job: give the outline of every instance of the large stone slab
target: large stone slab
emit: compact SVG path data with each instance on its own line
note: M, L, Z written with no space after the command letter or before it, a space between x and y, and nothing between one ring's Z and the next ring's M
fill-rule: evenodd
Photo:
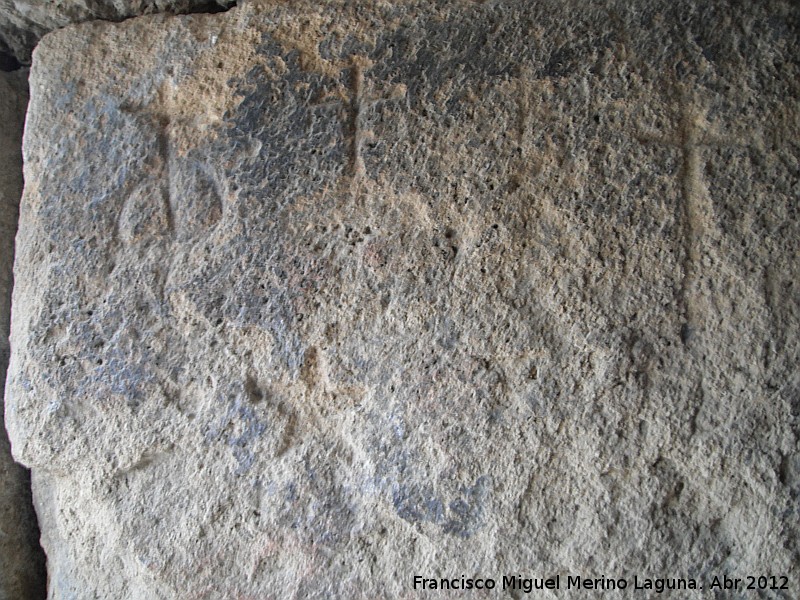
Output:
M13 461L5 428L0 426L0 600L30 600L44 597L45 573L43 556L38 538L38 529L31 499L30 474ZM27 73L22 71L15 73L0 73L0 391L4 388L9 357L9 334L13 255L19 203L22 192L22 132L28 97ZM4 405L0 400L0 414L4 414Z
M27 183L18 238L7 421L17 458L32 467L53 598L394 598L422 596L412 577L560 577L561 591L540 592L536 597L568 597L566 576L693 578L703 590L681 592L680 598L712 598L714 577L787 576L788 588L763 592L766 597L796 598L798 589L798 256L798 7L794 3L545 2L249 4L221 15L144 19L69 28L45 37L35 53L25 153Z

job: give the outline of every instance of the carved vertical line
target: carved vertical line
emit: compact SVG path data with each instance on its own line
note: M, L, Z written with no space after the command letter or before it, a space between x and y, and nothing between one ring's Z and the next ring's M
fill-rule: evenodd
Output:
M527 86L521 80L518 87L517 126L518 145L522 145L524 141L527 130L528 122L528 117L530 110L530 94Z
M681 180L682 196L681 201L683 209L682 214L683 228L683 273L680 291L681 310L685 321L682 325L681 332L681 338L684 344L688 344L696 317L692 301L692 295L694 291L697 265L699 260L697 242L702 233L698 229L700 225L696 211L694 196L695 192L695 181L698 175L699 159L697 148L685 140L682 149L683 159Z
M682 275L677 297L678 309L684 321L681 325L680 334L681 341L686 345L690 343L693 333L693 329L699 317L694 299L697 291L701 261L700 248L701 242L706 234L706 223L713 217L713 210L703 182L701 167L701 148L725 143L725 140L710 139L697 133L702 127L697 123L702 117L693 108L683 105L677 131L671 136L667 137L648 135L639 135L640 142L666 145L676 148L681 152L680 181L680 209L676 210L676 218L680 221L682 244L682 254L681 261Z
M175 218L173 202L173 184L174 186L173 163L174 159L170 137L170 122L168 118L164 118L159 124L158 139L159 150L164 162L164 171L166 181L161 182L162 195L165 213L166 225L169 233L174 233L175 229Z
M362 142L362 128L361 124L362 102L362 97L364 80L363 67L358 61L354 59L351 75L352 98L351 99L351 161L350 168L351 176L355 178L361 176L365 173L365 168L361 154Z

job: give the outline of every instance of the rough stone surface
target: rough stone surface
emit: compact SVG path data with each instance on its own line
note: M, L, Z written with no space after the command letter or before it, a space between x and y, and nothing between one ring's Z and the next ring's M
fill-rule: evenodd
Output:
M57 2L45 0L0 0L0 52L7 53L24 63L29 64L32 51L42 36L49 32L67 25L98 19L116 21L120 21L131 17L162 12L181 13L220 11L233 3L227 0L61 0Z
M800 122L798 4L790 2L543 2L248 4L220 15L153 17L68 28L45 37L34 55L17 260L7 421L17 458L34 469L34 493L49 557L50 598L354 598L453 597L412 590L412 577L561 576L562 590L531 597L567 599L565 576L693 578L706 589L675 594L682 599L724 597L710 588L714 576L786 575L789 587L746 596L800 597L798 412Z
M44 559L38 539L38 530L31 500L30 474L13 461L5 428L0 426L0 600L28 600L43 598L45 594ZM22 132L28 97L26 72L11 73L0 73L0 391L4 387L9 357L9 331L14 243L19 203L22 192ZM5 411L0 400L0 415Z

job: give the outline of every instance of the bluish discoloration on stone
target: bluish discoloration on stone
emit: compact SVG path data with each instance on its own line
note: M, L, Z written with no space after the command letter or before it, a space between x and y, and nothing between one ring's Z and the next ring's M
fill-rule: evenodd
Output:
M324 76L303 70L298 63L298 51L285 52L278 44L267 38L258 50L268 60L278 56L285 64L286 69L278 79L271 77L261 68L254 68L238 86L243 99L234 115L228 115L225 136L217 147L224 157L232 153L231 163L237 165L237 171L227 173L241 188L240 197L253 199L259 204L247 206L246 210L254 210L263 216L287 208L297 194L310 192L334 182L341 172L346 161L346 138L345 123L338 113L341 107L316 106L336 83ZM275 105L281 105L281 111L276 113L270 109Z
M410 522L425 521L440 524L444 518L444 504L433 492L429 485L421 486L405 486L397 484L392 493L392 502L399 517Z
M395 483L392 490L392 501L399 517L412 523L429 522L440 526L445 533L468 539L477 532L483 524L484 510L490 491L490 479L486 476L481 476L470 486L462 488L456 497L448 502L444 501L434 491L430 484L413 484L409 486Z

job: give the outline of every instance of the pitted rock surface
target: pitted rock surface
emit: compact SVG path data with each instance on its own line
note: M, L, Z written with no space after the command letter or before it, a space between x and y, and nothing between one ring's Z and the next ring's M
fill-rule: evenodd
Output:
M45 34L68 25L95 20L120 21L133 17L157 13L167 13L220 12L230 7L234 3L224 0L60 0L56 2L44 0L0 0L0 53L5 53L6 57L29 65L34 47Z
M546 2L433 3L250 3L219 15L137 18L120 24L90 23L45 36L31 71L31 103L24 150L26 182L18 241L7 421L17 458L34 469L34 494L48 554L51 598L364 598L451 597L412 590L412 575L501 578L503 574L694 578L706 588L680 597L713 599L712 576L787 575L793 587L768 597L790 598L800 594L798 557L798 338L799 44L797 4L782 1L743 6L726 2ZM538 597L570 598L562 589Z

